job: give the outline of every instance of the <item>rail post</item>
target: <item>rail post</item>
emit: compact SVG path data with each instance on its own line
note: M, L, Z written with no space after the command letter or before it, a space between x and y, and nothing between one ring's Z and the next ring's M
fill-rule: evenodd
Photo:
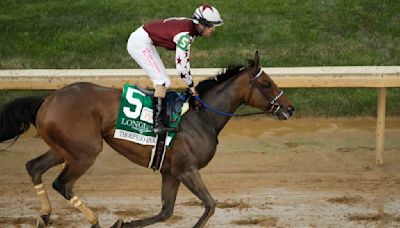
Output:
M379 88L378 91L377 118L376 135L376 164L379 165L383 165L384 140L385 128L385 123L386 103L386 95L387 89L385 88Z

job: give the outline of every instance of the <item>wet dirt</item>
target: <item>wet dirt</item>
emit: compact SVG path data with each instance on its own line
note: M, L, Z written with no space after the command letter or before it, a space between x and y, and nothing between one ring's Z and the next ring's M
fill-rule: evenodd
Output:
M281 121L265 118L246 118L231 120L221 133L217 153L209 165L201 171L203 179L217 203L215 214L210 219L206 227L400 227L400 119L390 118L386 121L384 166L375 166L375 118L337 119L296 119ZM143 218L157 214L161 208L160 189L160 174L133 164L106 146L92 168L75 184L74 191L82 200L98 214L100 223L104 227L108 227L118 219L131 220ZM0 152L0 227L31 227L35 225L39 209L39 203L31 182L25 170L25 163L48 149L32 130L6 151ZM61 170L61 166L57 166L47 172L43 177L53 208L50 227L90 227L81 214L51 188L51 183ZM177 199L174 215L165 222L156 224L150 227L192 227L203 212L202 203L181 184ZM8 145L3 143L0 149Z

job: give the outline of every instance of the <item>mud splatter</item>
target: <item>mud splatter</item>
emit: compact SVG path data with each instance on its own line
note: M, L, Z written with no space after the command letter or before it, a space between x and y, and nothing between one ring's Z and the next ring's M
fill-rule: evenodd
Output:
M249 218L237 220L232 221L231 224L246 226L253 225L258 225L264 227L273 227L277 225L277 223L278 219L274 217L260 217L256 218Z
M172 225L177 223L178 222L183 220L183 216L179 215L173 215L166 221L164 222L167 224Z
M11 225L28 224L33 226L36 225L36 218L32 217L22 217L18 218L6 217L0 217L0 225L4 225L8 224Z
M113 212L115 215L123 217L135 217L140 215L144 215L148 213L147 212L143 210L139 209L137 209L133 208L135 209L130 208L132 209L120 210Z
M219 208L223 209L230 208L235 208L241 210L247 208L251 208L251 206L247 203L241 200L239 201L229 199L221 202L217 201L216 202L216 207ZM203 203L197 200L193 199L190 200L182 203L180 204L184 206L199 207L204 205Z
M201 206L205 205L203 203L198 200L194 199L190 199L189 201L186 201L182 203L180 203L180 205L194 207Z
M108 210L106 207L102 206L93 206L95 207L91 207L91 208L94 212L99 213L104 212Z
M356 204L362 202L362 197L357 195L358 196L348 196L336 197L328 199L327 202L332 203L342 204L351 205Z
M229 199L222 202L218 202L217 200L217 205L215 205L219 208L225 209L228 208L235 208L241 210L248 208L252 208L251 207L248 203L242 201L238 201Z
M380 214L377 213L373 214L350 214L346 217L351 221L355 221L371 223L372 222L383 222L385 223L398 222L400 221L400 217L395 216L387 213L384 213Z

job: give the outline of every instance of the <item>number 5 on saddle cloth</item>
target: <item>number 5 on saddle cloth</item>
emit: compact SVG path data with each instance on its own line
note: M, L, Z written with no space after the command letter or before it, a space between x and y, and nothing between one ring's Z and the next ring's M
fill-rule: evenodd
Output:
M154 93L150 91L145 90L134 85L125 84L123 90L114 137L145 145L154 145L148 167L154 170L160 170L162 165L166 150L172 146L172 142L176 132L172 132L156 135L153 131L153 99ZM167 124L172 127L178 127L182 116L189 108L188 100L190 96L187 92L177 93L169 90L166 95L166 113L168 122Z

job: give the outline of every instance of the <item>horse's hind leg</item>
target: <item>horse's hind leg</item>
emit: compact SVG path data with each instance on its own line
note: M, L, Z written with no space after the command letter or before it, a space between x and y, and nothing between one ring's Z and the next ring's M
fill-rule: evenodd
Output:
M162 176L162 209L160 213L156 216L141 220L137 220L125 223L119 220L111 227L142 227L150 225L158 222L167 220L173 213L177 192L179 188L180 182L177 178L169 174L164 173Z
M31 178L40 201L41 209L41 214L37 224L38 227L42 227L48 225L51 212L51 207L47 193L42 183L42 174L46 172L50 168L64 162L64 159L50 149L50 150L43 154L33 159L26 163L26 168Z
M61 194L65 199L69 200L72 205L79 210L92 225L91 227L99 227L97 215L89 208L84 204L81 201L72 191L73 184L89 169L94 162L96 158L90 159L79 158L81 159L77 162L76 160L67 162L63 170L53 183L53 188Z

